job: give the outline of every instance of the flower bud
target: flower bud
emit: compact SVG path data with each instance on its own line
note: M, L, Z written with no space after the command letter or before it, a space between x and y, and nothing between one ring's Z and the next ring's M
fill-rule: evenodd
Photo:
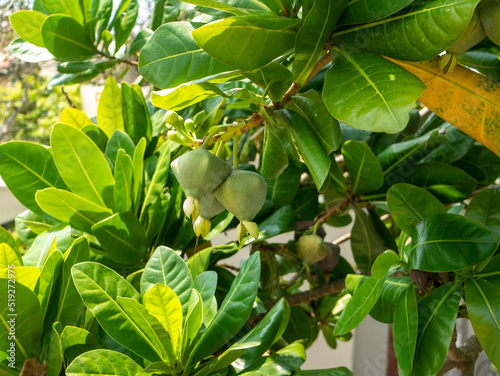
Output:
M198 217L200 212L200 208L199 203L197 199L192 197L187 197L183 204L183 210L187 217L193 221L194 223Z

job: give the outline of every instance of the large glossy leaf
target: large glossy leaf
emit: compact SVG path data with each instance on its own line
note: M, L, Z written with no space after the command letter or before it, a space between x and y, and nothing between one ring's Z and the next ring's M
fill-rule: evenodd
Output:
M191 36L193 28L189 22L172 22L159 27L143 48L140 55L139 64L140 73L151 83L158 88L162 89L175 87L181 84L214 75L220 73L232 70L229 66L223 64L211 57L202 49L198 46Z
M114 24L115 40L115 51L119 51L120 47L126 42L135 26L139 11L139 4L138 0L127 0L122 2L122 4L127 4L127 6L123 13L116 13L116 20Z
M202 297L198 291L194 289L191 294L188 311L182 327L182 334L180 350L181 360L183 364L187 361L190 353L195 344L196 339L203 324L203 318L204 314Z
M133 212L137 213L140 205L142 190L144 175L143 167L144 165L144 158L146 147L147 142L145 138L142 138L138 143L134 153L132 161L133 173Z
M468 279L465 284L465 294L467 305L467 309L474 331L486 354L495 366L500 367L500 289L489 282L482 279Z
M17 367L22 368L24 360L40 356L40 339L42 332L42 324L43 320L39 302L36 295L26 287L19 283L15 283L15 305L9 304L13 298L8 296L12 293L12 284L7 278L0 280L0 332L2 348L0 350L0 356L4 359L9 355L7 351L9 351L11 339L8 338L10 332L11 324L14 323L15 327L15 363Z
M291 71L281 64L272 61L271 63L251 72L244 72L244 75L257 85L263 89L269 88L269 96L274 103L280 102L283 96L293 82Z
M492 51L479 49L477 50L473 50L467 51L461 55L457 56L457 61L461 64L474 69L478 71L488 77L494 80L500 80L500 62L497 57L497 55Z
M120 212L92 226L92 231L106 252L112 260L118 263L127 265L142 264L147 256L147 243L144 230L135 215L129 212Z
M413 172L417 163L441 145L446 142L446 136L442 135L437 129L422 136L398 143L395 143L389 146L381 153L377 157L384 172L384 178L389 185L405 182Z
M443 51L459 38L467 26L472 16L478 0L432 0L424 2L416 2L413 6L405 8L400 12L382 20L364 24L334 33L335 42L366 50L378 54L411 61L417 61L431 59ZM394 48L396 42L398 47Z
M500 288L500 255L496 255L489 261L485 267L480 270L474 275L479 278L483 278Z
M356 216L351 233L351 247L356 264L361 271L366 272L370 270L373 263L378 256L383 253L386 248L381 240L373 223L363 211L359 208L355 207Z
M417 224L424 219L435 214L445 214L446 210L437 198L427 191L421 188L408 184L401 183L393 186L387 191L387 202L391 215L399 227L408 234L414 237Z
M146 265L141 281L141 294L144 295L149 288L158 283L164 284L172 289L178 297L183 308L183 315L187 313L188 304L191 294L193 282L189 269L179 255L169 248L161 246L156 249Z
M106 146L105 154L111 161L115 162L120 149L123 149L126 154L132 159L135 151L135 147L134 143L128 134L121 130L117 129L112 134Z
M241 328L245 323L249 316L256 297L260 272L260 261L259 252L255 252L245 263L231 285L231 287L214 318L200 338L189 357L188 364L193 364L211 354L231 339Z
M420 78L427 86L420 99L428 108L446 121L460 129L481 143L500 156L500 136L498 130L500 122L500 98L497 94L500 89L500 83L496 82L466 68L459 66L451 73L445 75L439 71L438 58L430 61L415 63L399 61L394 61Z
M351 180L351 187L350 189L352 194L361 194L376 190L382 186L383 182L383 176L381 167L374 153L366 143L359 141L351 140L344 143L342 150L342 154L344 158L346 166L349 171Z
M24 141L12 141L0 145L0 174L9 189L13 194L21 203L34 212L40 215L46 215L40 208L36 202L35 195L38 190L50 187L54 187L63 189L67 187L62 180L57 170L50 152L47 148L41 145Z
M123 117L125 131L137 145L141 138L145 138L147 142L151 141L152 135L152 125L150 116L146 104L143 93L139 85L135 84L128 85L128 84L122 81L121 86Z
M498 240L500 240L500 191L489 189L479 193L469 204L465 215L478 221L488 227L494 233Z
M456 214L436 214L425 219L416 225L416 234L413 240L408 262L408 268L436 272L447 272L475 265L485 260L495 252L497 245L497 241L491 230L473 219Z
M124 346L138 355L151 361L159 361L160 357L156 352L154 346L135 323L118 304L117 299L120 296L139 300L140 296L134 288L134 287L114 271L103 265L92 262L85 262L73 266L72 271L73 280L78 291L87 308L93 315L102 327L115 341Z
M82 132L66 124L58 123L52 128L51 139L51 144L54 161L61 176L72 192L102 206L110 206L114 205L113 193L114 181L112 173L106 160L102 153L92 140Z
M0 243L0 268L7 268L12 265L17 266L23 266L22 258L18 250L17 253L9 244L5 243Z
M25 266L34 266L41 268L46 259L56 248L63 252L69 248L71 241L71 229L69 225L63 224L59 224L37 236L28 250L23 256L23 262Z
M12 27L18 36L22 38L23 40L33 44L39 47L45 47L42 36L41 32L41 28L43 23L47 17L47 15L37 11L20 10L20 11L13 13L9 18Z
M46 213L63 222L69 223L75 228L86 232L91 233L91 229L94 224L110 216L113 212L109 209L101 206L68 191L54 188L47 188L36 193L36 199L38 204Z
M401 260L397 253L391 250L387 250L378 256L373 264L371 268L371 274L373 278L378 279L384 278L392 267L399 264Z
M244 337L239 341L243 342L247 338L254 336L258 336L260 343L259 345L245 350L243 354L236 360L232 364L236 370L244 370L250 366L261 357L263 353L273 345L282 335L287 325L290 314L290 310L285 299L281 299L266 315L263 320Z
M271 180L266 180L268 189L267 198L273 201L276 207L281 207L285 205L291 204L293 199L296 195L300 184L300 180L302 172L299 168L292 163L277 177Z
M136 362L127 356L118 352L104 349L87 352L79 356L70 364L66 370L66 376L85 376L89 375L116 376L134 376L143 370Z
M334 117L355 128L381 132L393 133L398 132L405 128L409 119L409 113L425 87L418 78L383 58L369 53L337 49L331 69L325 75L325 85L323 93L326 106ZM400 90L403 85L405 90Z
M384 18L393 14L410 4L413 0L380 1L376 0L367 0L363 1L351 0L347 3L347 6L338 24L345 25L356 24L369 22Z
M476 180L462 170L450 165L438 163L424 163L416 166L407 182L425 189L429 191L443 203L447 203L458 202L468 198L472 193L476 186Z
M63 326L70 325L77 325L83 313L84 305L77 291L71 276L71 268L76 264L82 262L89 261L90 252L88 236L82 236L74 241L72 245L65 255L65 258L63 263L61 279L59 293L57 313L54 320L61 322Z
M398 299L394 313L393 337L394 349L399 366L404 372L409 373L412 371L418 332L418 314L415 287L413 282Z
M322 147L320 142L317 138L312 128L304 118L297 112L290 110L280 110L274 112L275 117L286 126L299 150L319 192L323 191L327 188L328 182L328 177L331 161Z
M51 331L49 337L48 345L48 349L46 357L47 367L46 372L46 376L57 376L60 374L63 363L63 353L62 346L60 338L60 331L62 331L62 324L57 322L52 325Z
M92 43L84 27L71 17L59 14L54 14L46 18L42 26L41 30L44 44L48 51L58 58L72 60L77 60L89 58L96 53L96 48Z
M273 179L278 177L285 170L288 165L288 156L282 142L278 136L275 129L268 123L265 127L264 141L262 147L262 158L260 170L260 174L267 179Z
M339 0L335 1L327 0L313 0L304 3L303 12L305 12L306 4L308 9L307 14L303 14L303 22L297 34L295 45L295 58L292 70L294 82L301 86L305 83L324 47L326 42L330 37L348 1L349 0Z
M21 284L23 285L32 291L35 291L36 286L38 282L38 280L40 273L40 269L35 266L16 266L16 284ZM11 269L7 268L9 267L5 267L0 270L0 278L7 279L9 278L9 272Z
M418 336L414 364L413 375L418 376L429 376L436 375L440 369L446 357L451 340L457 316L458 309L462 293L461 285L449 283L435 290L418 303Z
M169 287L163 284L159 283L148 290L144 296L145 306L152 315L157 318L169 335L171 348L174 355L177 356L179 355L183 319L182 306L175 292Z
M380 297L370 312L370 315L376 320L383 323L392 324L394 319L394 313L396 304L401 295L404 293L412 281L411 277L407 276L397 276L395 277L390 277L385 280ZM391 271L387 274L391 276Z
M300 96L295 96L292 101L295 105L294 109L304 117L314 131L323 148L328 155L339 147L341 139L341 133L340 126L337 120L331 116L320 95L316 91L312 90Z
M70 0L39 0L35 1L33 6L35 10L39 11L46 14L62 14L70 16L80 23L83 21L83 16L82 11L79 4L77 4Z
M421 160L424 162L431 162L452 163L464 157L467 153L473 147L475 140L464 132L448 123L444 123L442 128L440 129L440 133L445 133L446 138L446 142L440 145Z
M144 306L134 299L123 297L118 297L117 300L120 306L139 328L142 332L149 340L154 347L156 353L160 355L164 361L169 361L172 365L176 357L171 347L170 337L165 328L155 315L150 312Z
M312 370L299 370L294 372L293 375L302 376L353 376L353 373L348 369L344 367L337 367L335 368L324 369Z
M133 189L133 169L131 157L121 148L117 153L114 175L115 182L114 193L116 207L120 212L132 211Z
M333 333L336 335L341 335L349 332L361 323L362 320L366 317L377 301L382 291L382 288L384 284L385 278L377 280L373 278L368 278L355 292L342 312L337 322Z
M59 286L59 280L62 272L63 260L63 254L58 250L54 250L47 258L42 267L36 290L37 291L44 320L47 318L47 314L49 310L49 302L52 296L57 294Z
M204 82L197 84L184 84L172 89L166 89L159 91L152 92L151 98L152 104L156 106L164 109L177 111L189 106L213 97L222 96L226 95L214 85L208 82Z
M111 137L115 130L124 130L124 127L122 111L122 101L120 88L117 82L113 78L111 75L107 79L100 97L97 109L97 125L105 132L108 137Z
M252 70L260 68L281 55L293 47L296 35L294 27L301 21L297 19L260 16L243 16L223 19L206 25L193 31L192 35L197 44L203 48L207 53L216 59L232 67L243 70Z
M64 352L65 357L68 363L72 362L76 357L80 355L87 350L93 350L99 347L99 343L93 334L86 330L78 327L70 326L65 326L60 336L62 348Z

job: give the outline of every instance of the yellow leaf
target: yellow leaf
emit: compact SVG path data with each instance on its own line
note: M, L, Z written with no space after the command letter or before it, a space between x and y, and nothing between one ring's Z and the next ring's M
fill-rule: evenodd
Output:
M65 123L74 127L78 129L82 129L88 125L95 125L82 111L75 108L64 108L61 114L61 122Z
M420 101L438 116L466 133L500 156L500 83L489 79L462 66L457 66L453 72L445 75L439 71L438 65L439 57L431 60L419 62L409 62L390 59L421 79L427 88L420 97Z

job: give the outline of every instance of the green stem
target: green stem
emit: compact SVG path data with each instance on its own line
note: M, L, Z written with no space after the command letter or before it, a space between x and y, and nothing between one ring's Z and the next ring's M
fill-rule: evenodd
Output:
M233 140L233 170L237 170L238 168L238 144L239 136L235 136Z
M203 142L204 143L200 146L203 148L208 149L210 143L214 137L215 136L219 133L221 132L221 131L220 127L218 127L211 132L210 132Z

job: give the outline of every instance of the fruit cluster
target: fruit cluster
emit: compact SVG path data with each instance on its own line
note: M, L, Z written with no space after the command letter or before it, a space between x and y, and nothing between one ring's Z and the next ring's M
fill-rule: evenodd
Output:
M206 236L210 230L211 226L210 219L226 209L237 217L240 222L237 229L238 238L240 242L248 233L256 239L259 235L258 225L252 221L263 206L267 192L267 186L265 181L258 173L236 169L232 170L228 164L203 147L182 155L171 163L172 170L187 197L183 205L184 212L193 222L193 228L197 236Z

